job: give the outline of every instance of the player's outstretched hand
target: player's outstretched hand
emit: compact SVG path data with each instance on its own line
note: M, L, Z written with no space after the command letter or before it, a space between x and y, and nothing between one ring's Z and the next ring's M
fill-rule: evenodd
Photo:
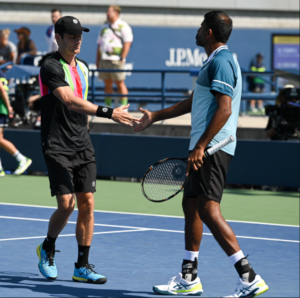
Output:
M144 130L153 124L154 120L153 113L147 110L140 108L140 110L143 114L143 117L138 121L140 122L134 129L135 132L138 132Z
M132 126L138 123L139 121L139 119L133 117L128 113L125 111L123 110L129 109L127 108L131 105L127 104L126 106L121 106L113 110L112 118L111 119L116 122L119 123L126 124L124 125Z

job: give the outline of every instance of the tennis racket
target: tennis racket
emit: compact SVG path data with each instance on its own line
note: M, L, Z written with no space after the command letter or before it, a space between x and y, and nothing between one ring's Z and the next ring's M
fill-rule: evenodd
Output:
M186 176L187 158L165 158L165 159L158 161L147 170L144 175L141 182L142 192L145 197L149 200L153 202L163 202L168 200L172 198L182 191L186 184L190 176ZM234 141L234 137L230 136L219 143L210 148L205 151L204 156L207 157L213 154Z

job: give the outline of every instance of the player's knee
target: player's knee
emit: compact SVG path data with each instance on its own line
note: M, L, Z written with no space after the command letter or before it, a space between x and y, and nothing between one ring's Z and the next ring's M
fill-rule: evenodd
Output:
M93 212L94 206L94 198L93 193L84 193L84 195L81 195L78 201L78 207L79 211L83 211L82 210Z
M74 195L70 195L72 196L67 196L63 198L61 198L59 203L58 206L58 210L62 213L64 217L69 217L72 213L74 211L75 205L75 199Z
M214 221L218 220L220 213L220 211L219 204L213 201L209 201L205 203L199 203L198 208L198 212L201 219L206 225L210 225L209 224L214 222Z

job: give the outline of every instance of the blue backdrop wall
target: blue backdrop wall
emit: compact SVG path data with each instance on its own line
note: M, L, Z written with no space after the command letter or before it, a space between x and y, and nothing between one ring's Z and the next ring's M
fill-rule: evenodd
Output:
M132 26L134 37L134 41L127 60L127 67L137 69L198 69L202 66L202 62L205 58L205 54L203 48L196 47L195 40L195 36L198 28L152 27ZM248 69L251 61L257 52L263 52L265 55L265 64L267 69L271 69L271 39L272 33L290 33L299 34L298 30L276 29L234 29L230 38L228 45L231 51L236 54L241 67ZM83 33L84 38L81 52L79 56L89 64L95 64L96 50L96 42L99 32L101 24L97 25L86 26L92 30L88 33ZM160 87L160 76L156 74L133 74L126 79L127 86L138 87ZM47 25L27 24L26 26L30 28L32 32L31 37L35 42L39 51L43 52L47 50L47 46L45 36ZM192 88L192 81L188 74L184 75L169 74L166 79L167 87L188 88ZM10 40L17 44L17 37L13 30L25 25L23 24L8 24L0 23L0 29L9 28L12 32Z
M97 176L104 176L131 177L141 178L148 167L157 161L167 157L187 157L188 153L189 138L176 137L140 136L109 134L100 134L92 133L91 138L95 151L97 166ZM237 144L236 154L231 163L227 179L227 183L234 184L257 185L268 185L294 187L299 187L299 152L300 146L299 142L269 141L250 141L240 140ZM40 131L12 130L7 130L5 134L7 139L11 140L23 154L33 159L33 163L28 171L39 171L46 172L46 168L40 144ZM1 157L3 165L6 170L14 170L17 166L15 159L1 149ZM122 154L119 152L122 147Z

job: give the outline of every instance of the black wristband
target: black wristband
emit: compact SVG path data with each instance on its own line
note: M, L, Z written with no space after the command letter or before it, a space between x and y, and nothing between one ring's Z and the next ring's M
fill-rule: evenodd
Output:
M97 117L101 117L111 119L113 113L113 109L108 107L104 107L100 105L99 104L96 114Z

